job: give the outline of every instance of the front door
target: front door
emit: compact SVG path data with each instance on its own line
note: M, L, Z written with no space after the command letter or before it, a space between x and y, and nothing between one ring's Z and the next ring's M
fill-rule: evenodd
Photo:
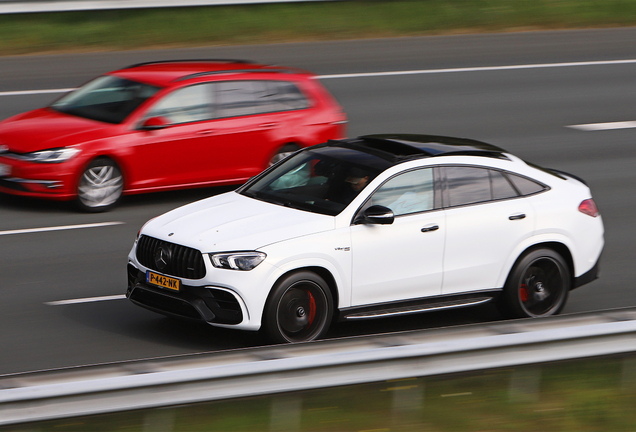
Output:
M213 151L214 134L212 118L213 114L211 102L213 93L209 84L199 84L178 89L159 100L143 118L160 117L168 123L166 127L156 130L138 130L135 145L135 171L138 177L133 187L157 187L197 183L204 180L208 161L214 156Z
M446 229L444 212L436 205L433 175L433 168L423 168L403 173L390 179L374 192L366 206L375 205L382 205L391 209L396 217L392 225L351 225L352 257L352 306L359 306L413 299L438 295L441 293L443 273L443 257Z

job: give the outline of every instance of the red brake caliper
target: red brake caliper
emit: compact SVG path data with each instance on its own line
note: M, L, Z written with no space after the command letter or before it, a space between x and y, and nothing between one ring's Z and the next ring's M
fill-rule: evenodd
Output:
M316 304L315 299L311 292L307 290L307 293L309 297L309 313L308 320L309 326L311 326L315 317L316 311Z
M525 284L521 284L519 288L519 292L520 298L522 302L526 302L527 301L529 296L528 293L527 285Z

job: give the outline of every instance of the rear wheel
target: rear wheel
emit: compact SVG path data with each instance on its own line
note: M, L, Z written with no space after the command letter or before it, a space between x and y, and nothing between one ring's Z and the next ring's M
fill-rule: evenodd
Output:
M109 210L118 202L121 197L123 190L123 176L121 171L114 161L105 157L99 157L90 162L83 172L79 180L78 191L78 202L80 209L89 212L101 212Z
M287 144L279 149L275 155L270 159L269 166L273 165L280 161L284 159L295 152L301 148L294 144Z
M543 317L558 314L565 306L571 283L571 276L567 263L558 253L550 249L536 249L525 254L516 264L510 274L499 302L500 311L506 316L511 318L534 317Z
M266 335L271 341L279 343L293 343L310 341L319 338L325 334L330 324L333 313L333 303L330 291L324 279L312 272L302 271L287 276L277 283L272 292L265 308L263 323L263 329Z

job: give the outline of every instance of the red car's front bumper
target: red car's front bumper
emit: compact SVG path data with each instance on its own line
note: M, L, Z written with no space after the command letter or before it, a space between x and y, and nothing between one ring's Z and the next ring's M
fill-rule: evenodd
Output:
M76 196L77 175L78 161L71 161L60 163L37 163L18 160L8 157L0 157L0 192L15 195L28 196L58 200L69 200Z

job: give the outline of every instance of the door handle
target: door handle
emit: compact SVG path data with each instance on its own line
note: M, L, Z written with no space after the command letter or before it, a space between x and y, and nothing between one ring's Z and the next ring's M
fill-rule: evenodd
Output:
M421 232L430 232L435 231L439 229L439 226L437 225L431 225L421 228Z
M525 214L521 213L519 214L517 214L509 216L509 220L520 220L525 218L526 216Z
M213 129L210 129L206 130L202 130L197 132L198 135L211 135L215 133L216 131Z
M259 125L260 128L273 128L279 125L277 124L279 123L273 122L271 123L264 123Z

